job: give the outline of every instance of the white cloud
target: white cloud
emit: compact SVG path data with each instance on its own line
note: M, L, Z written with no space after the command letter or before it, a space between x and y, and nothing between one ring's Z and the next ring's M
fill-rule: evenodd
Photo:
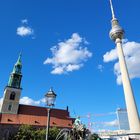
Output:
M47 99L43 98L39 101L44 104L45 102L46 104L46 100Z
M47 58L44 63L45 64L52 64L53 66L53 70L50 72L53 74L61 74L71 72L75 70L79 70L84 64L85 61L92 56L92 53L85 47L82 46L88 44L86 40L83 38L78 35L80 34L74 33L73 33L70 39L67 40L63 42L58 43L57 45L51 48L52 56L52 58Z
M112 121L100 122L101 121L97 122L92 122L94 129L99 130L97 131L104 130L106 131L110 129L114 129L118 128L118 120L116 119Z
M26 19L22 19L21 22L23 24L28 24L28 20Z
M37 106L45 104L45 98L43 98L39 100L33 100L33 99L26 96L24 97L22 97L19 102L21 103L19 104L32 105L37 105ZM0 109L2 104L3 98L0 98Z
M64 72L64 67L60 66L61 67L55 67L54 70L51 71L52 74L63 74Z
M27 97L22 97L20 100L20 104L31 105L42 105L40 104L45 103L45 99L37 100L33 100L33 99L26 96Z
M27 19L23 19L22 21L21 19L21 26L18 27L16 32L17 34L18 35L23 37L28 36L34 35L34 30L29 26L28 25L28 20Z
M136 42L130 42L124 41L123 48L124 52L127 65L129 73L131 79L138 78L140 77L140 58L139 60L140 52L140 43ZM117 60L117 62L115 62L114 67L114 72L117 77L117 84L121 84L122 80L121 79L121 75L120 70L119 63L117 59L118 59L117 53L117 49L116 48L111 50L110 51L105 53L103 57L103 61L107 63L107 62L111 62L112 61Z
M108 127L117 127L118 125L118 120L116 118L115 120L108 122L104 122L103 124Z
M17 35L22 36L22 37L25 36L33 35L33 31L34 32L32 28L31 30L31 28L27 26L28 27L22 26L21 26L17 28Z
M116 60L118 58L116 48L114 49L110 50L112 51L106 52L106 54L102 57L104 58L104 62L108 62Z

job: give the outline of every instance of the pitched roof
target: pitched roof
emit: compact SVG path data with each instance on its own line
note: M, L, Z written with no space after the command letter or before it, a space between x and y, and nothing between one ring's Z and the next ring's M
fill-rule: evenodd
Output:
M47 122L47 108L43 107L32 106L28 105L19 105L19 109L18 114L0 114L0 124L14 124L18 125L22 124L26 124L40 126L46 126ZM50 116L50 126L63 127L67 128L71 128L73 120L73 118L70 118L69 113L67 110L55 109L51 109Z
M47 109L49 108L36 106L26 105L21 105L20 103L19 108L18 114L28 115L43 116L47 116ZM55 108L51 109L51 115L52 117L63 118L69 118L69 113L67 110L57 109L53 109Z

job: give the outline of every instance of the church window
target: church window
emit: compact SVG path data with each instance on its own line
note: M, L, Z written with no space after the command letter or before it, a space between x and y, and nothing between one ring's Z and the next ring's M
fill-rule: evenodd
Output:
M14 92L13 91L10 95L10 100L15 100L15 97L16 93Z
M8 111L11 111L12 107L12 104L9 104L8 109Z

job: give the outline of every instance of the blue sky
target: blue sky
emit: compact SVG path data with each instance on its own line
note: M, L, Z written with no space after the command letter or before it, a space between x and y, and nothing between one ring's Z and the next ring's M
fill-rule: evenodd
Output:
M22 59L23 67L22 71L23 75L22 84L23 89L21 98L28 97L23 99L33 99L32 104L38 104L52 85L57 95L56 108L63 108L65 109L68 104L70 110L71 116L79 115L86 116L86 114L93 114L91 118L91 122L106 122L113 121L116 119L115 115L111 115L99 117L95 117L94 114L98 114L114 112L117 107L125 108L124 96L122 86L119 79L119 68L114 66L117 62L117 56L115 56L116 51L114 43L110 39L108 34L111 28L110 22L111 18L111 14L109 4L109 0L44 0L40 1L28 0L20 1L16 0L10 1L10 0L0 1L0 20L1 18L0 27L0 61L0 70L1 68L0 77L0 97L2 97L4 89L8 81L9 76L17 59L19 53L22 49ZM131 1L125 0L121 1L117 0L113 0L114 7L116 16L119 20L121 25L125 30L125 36L124 47L126 56L131 56L131 58L136 58L135 61L131 61L131 59L127 58L130 75L131 75L133 88L138 108L140 111L140 100L139 96L140 90L139 86L140 80L140 63L138 58L140 50L140 30L139 26L140 24L139 15L140 11L139 6L139 0ZM66 57L63 52L59 52L60 48L66 48L67 46L74 49L67 50ZM52 71L57 67L62 68L60 73L53 73ZM65 62L61 63L57 61L58 56L62 56L62 61L66 58ZM44 61L50 58L52 62L48 61L44 65ZM55 51L53 55L51 49L55 47ZM78 55L75 56L75 50L78 50ZM98 129L104 129L100 125ZM115 69L117 75L113 74ZM88 122L86 118L82 121ZM113 49L114 54L110 51ZM116 81L118 76L118 84Z

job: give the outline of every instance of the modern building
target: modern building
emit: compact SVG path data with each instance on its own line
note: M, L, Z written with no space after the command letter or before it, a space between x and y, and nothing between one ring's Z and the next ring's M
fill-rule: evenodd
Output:
M41 128L46 128L47 121L48 119L47 117L48 109L44 107L33 106L29 105L25 105L19 104L19 102L21 94L22 89L21 86L22 73L21 72L22 66L21 59L21 55L20 55L14 67L9 79L8 85L5 87L4 92L3 101L1 106L0 115L0 139L7 139L11 132L11 134L16 132L21 124L28 124L34 126L32 127ZM67 110L57 109L52 108L50 114L50 127L54 126L60 128L71 128L74 119L70 117L70 115L67 107L66 109Z
M125 109L118 108L116 111L118 122L119 131L120 130L130 130L129 125L128 119L127 110Z

